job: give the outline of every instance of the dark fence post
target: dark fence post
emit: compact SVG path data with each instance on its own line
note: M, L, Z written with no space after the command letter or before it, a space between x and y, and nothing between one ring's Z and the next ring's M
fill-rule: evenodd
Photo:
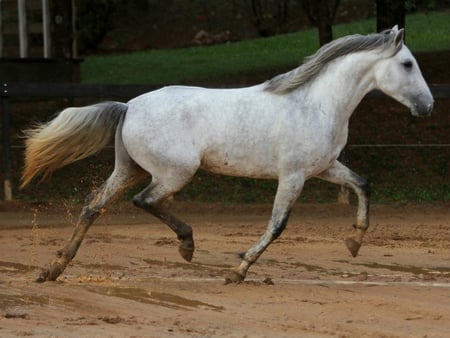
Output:
M2 145L3 161L4 183L4 196L6 201L12 201L12 185L11 180L12 176L11 171L12 165L11 167L10 134L10 111L9 100L8 87L5 82L2 86L0 95L2 103L1 102L2 110Z

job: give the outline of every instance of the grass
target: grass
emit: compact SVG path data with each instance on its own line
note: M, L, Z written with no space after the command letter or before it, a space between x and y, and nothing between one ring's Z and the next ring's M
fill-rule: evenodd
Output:
M148 84L159 85L206 82L213 80L217 83L226 83L240 75L257 73L262 71L287 69L295 67L306 56L315 52L319 48L316 29L310 29L299 32L214 46L185 48L166 50L150 50L132 53L102 56L88 56L82 64L82 79L83 83ZM408 15L406 19L406 33L407 45L413 52L446 49L450 49L450 14L446 12L430 12ZM375 19L334 26L334 33L335 38L350 34L367 34L375 31Z

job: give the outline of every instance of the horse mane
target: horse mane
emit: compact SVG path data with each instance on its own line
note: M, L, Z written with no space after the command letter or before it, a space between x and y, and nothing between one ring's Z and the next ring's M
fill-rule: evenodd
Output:
M368 35L362 35L356 34L343 37L324 45L314 54L305 58L303 64L291 71L276 76L264 83L264 90L276 94L284 94L288 93L311 80L323 69L325 65L336 58L360 51L369 51L379 49L383 51L391 46L395 38L395 34L391 33L393 31L389 29L382 32ZM402 48L401 43L394 51L394 55Z

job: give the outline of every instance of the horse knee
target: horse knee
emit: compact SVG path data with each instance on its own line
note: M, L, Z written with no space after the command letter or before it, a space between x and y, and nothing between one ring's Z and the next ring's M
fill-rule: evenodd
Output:
M156 203L150 199L145 197L141 194L138 194L133 197L132 201L134 205L135 206L139 208L147 210L152 209L153 209L156 207Z

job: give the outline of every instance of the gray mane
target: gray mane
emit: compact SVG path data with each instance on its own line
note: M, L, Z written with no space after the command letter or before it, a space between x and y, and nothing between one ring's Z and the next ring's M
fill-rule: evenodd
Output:
M278 75L264 83L264 90L270 92L277 94L285 94L306 83L317 75L327 63L339 57L352 53L363 51L368 51L377 49L384 50L390 47L395 38L395 34L391 34L391 30L387 30L380 33L367 35L349 35L333 41L323 46L313 55L305 58L304 63L295 69L286 73ZM394 51L394 55L401 48L401 44L398 49Z

